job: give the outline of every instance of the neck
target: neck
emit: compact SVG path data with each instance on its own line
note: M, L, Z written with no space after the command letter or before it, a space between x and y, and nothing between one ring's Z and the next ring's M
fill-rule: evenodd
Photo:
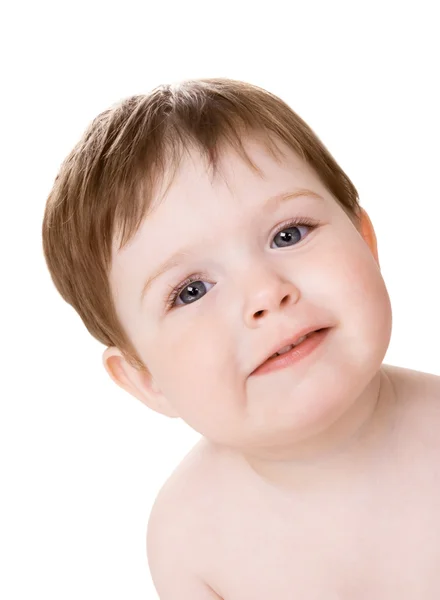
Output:
M344 414L323 433L297 443L292 448L258 448L258 452L240 451L241 456L256 474L265 481L279 488L296 489L308 486L325 485L330 479L333 483L339 473L342 477L355 467L362 468L362 461L372 457L382 441L386 440L386 436L391 409L396 400L394 388L390 376L383 365L361 394Z

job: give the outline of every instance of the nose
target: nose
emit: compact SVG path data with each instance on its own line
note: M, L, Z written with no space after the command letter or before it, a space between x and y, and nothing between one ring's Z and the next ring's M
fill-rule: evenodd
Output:
M245 318L246 324L250 327L254 327L260 323L269 313L274 313L281 310L285 310L296 303L299 298L299 290L293 283L281 278L277 275L267 275L267 270L265 273L255 274L249 284L247 299L245 307Z

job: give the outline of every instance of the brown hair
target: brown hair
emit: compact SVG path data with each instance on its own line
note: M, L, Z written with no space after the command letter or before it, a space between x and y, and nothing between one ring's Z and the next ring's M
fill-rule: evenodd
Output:
M132 366L142 370L145 366L134 348L117 316L108 277L112 259L112 244L119 239L119 250L132 239L152 205L155 188L170 170L175 174L184 150L196 147L216 173L220 150L228 146L234 148L253 169L259 172L244 150L241 137L247 133L262 134L267 147L275 157L276 149L272 139L280 139L311 166L354 223L358 223L358 194L353 184L309 126L280 98L259 87L244 82L221 78L210 78L184 81L158 86L148 94L131 96L105 110L92 121L77 144L63 162L46 203L42 228L43 252L52 279L62 298L77 311L91 335L107 346L116 346Z

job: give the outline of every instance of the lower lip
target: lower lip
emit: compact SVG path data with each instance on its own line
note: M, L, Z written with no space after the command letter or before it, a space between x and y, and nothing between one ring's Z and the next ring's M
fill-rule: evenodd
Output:
M250 375L258 375L284 368L296 363L311 354L322 342L326 337L329 331L329 327L313 333L309 336L301 343L282 355L269 359L254 371Z

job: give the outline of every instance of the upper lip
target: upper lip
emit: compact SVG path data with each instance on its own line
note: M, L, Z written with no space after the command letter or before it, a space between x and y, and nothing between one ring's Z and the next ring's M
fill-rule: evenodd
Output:
M286 346L293 344L300 338L312 332L329 327L325 325L317 325L315 326L307 326L303 328L295 333L279 341L273 346L272 350L267 353L265 358L256 366L253 372L273 355Z

